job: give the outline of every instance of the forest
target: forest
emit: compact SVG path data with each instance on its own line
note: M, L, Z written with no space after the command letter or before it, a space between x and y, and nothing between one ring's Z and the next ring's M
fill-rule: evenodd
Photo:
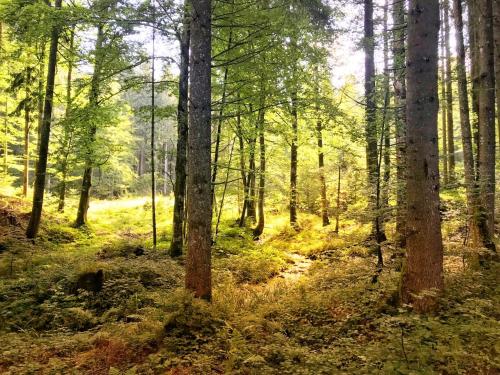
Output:
M500 136L500 0L1 0L0 5L0 374L395 374L500 375L500 270L498 253L500 220L497 183Z

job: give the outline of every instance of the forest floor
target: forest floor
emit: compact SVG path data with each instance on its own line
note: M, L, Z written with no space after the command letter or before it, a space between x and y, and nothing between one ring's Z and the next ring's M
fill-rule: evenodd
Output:
M157 250L151 250L150 225L151 208L146 198L93 202L89 214L90 226L84 229L71 228L71 223L75 210L73 201L63 214L55 213L55 203L49 199L40 238L34 242L25 240L24 231L30 206L23 199L1 196L0 204L0 373L13 374L388 374L500 374L500 323L499 265L495 262L484 268L477 267L474 253L463 245L459 222L451 218L445 228L445 252L446 292L441 298L440 310L433 316L420 316L396 304L401 265L397 249L388 241L384 246L385 267L377 282L373 283L376 260L367 242L368 226L342 219L340 235L333 234L332 228L322 228L318 217L302 213L298 232L288 226L286 215L268 215L265 235L255 242L250 231L237 227L233 218L223 218L219 237L213 248L213 300L211 304L194 299L183 290L183 257L173 261L167 253L170 236L171 199L161 198L158 205L159 243ZM102 290L92 291L99 282L98 270L104 271Z

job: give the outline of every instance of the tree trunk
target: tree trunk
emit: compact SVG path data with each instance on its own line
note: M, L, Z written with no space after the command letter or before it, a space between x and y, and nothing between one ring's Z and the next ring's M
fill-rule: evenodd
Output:
M168 181L170 173L170 166L168 154L168 147L167 142L163 142L163 185L162 192L164 196L167 196L168 192Z
M318 170L320 186L321 204L321 211L322 223L324 227L330 224L328 213L328 207L327 190L325 172L324 156L323 145L323 124L321 118L321 110L319 101L320 99L320 82L319 78L318 69L316 68L315 72L318 77L318 81L316 84L316 92L317 100L315 109L317 118L316 129L316 133L318 149Z
M250 141L249 148L249 169L247 179L248 200L247 205L247 217L250 218L252 223L256 223L256 208L255 204L256 168L255 158L256 148L256 136L254 135Z
M443 162L443 182L444 186L449 186L449 174L448 147L447 134L448 130L447 125L447 118L448 110L447 112L446 77L446 69L445 56L446 52L445 50L444 33L441 29L441 64L440 68L441 84L441 97L439 100L441 115L442 137L442 150L443 154L442 158ZM441 12L442 16L441 18L444 18L443 12Z
M389 65L389 44L388 21L389 1L385 0L384 9L384 18L383 22L384 26L383 36L384 44L383 52L384 58L384 90L386 99L384 105L384 122L383 126L384 134L384 145L383 149L384 167L383 182L381 194L382 218L381 222L384 226L388 219L389 209L390 180L391 172L391 146L390 142L391 132L391 120L389 116L388 109L390 102L390 88Z
M153 249L156 249L157 243L157 233L156 210L156 181L155 150L155 107L156 103L155 98L155 43L156 29L154 25L152 28L152 46L151 79L151 126L150 149L150 153L151 161L150 159L151 175L151 187L152 223ZM152 4L153 20L153 24L156 23L154 2Z
M170 247L170 253L173 258L179 256L183 253L184 237L185 197L186 191L187 148L188 128L188 103L189 69L190 39L190 13L189 0L185 0L184 9L184 23L182 33L179 40L181 56L179 82L178 89L179 95L177 117L177 136L174 193L173 228L172 241Z
M476 181L479 177L479 154L480 150L479 143L479 70L479 51L478 28L476 24L477 18L475 0L468 0L468 22L469 48L471 65L472 99L472 124L471 122L474 143L476 152L475 163Z
M334 233L338 234L339 232L340 209L340 202L341 182L341 160L339 160L338 173L337 193L336 202L336 220Z
M224 69L223 79L222 86L222 95L220 107L218 115L219 116L217 126L214 157L212 176L212 205L215 201L215 191L217 176L218 168L218 164L220 149L220 145L222 130L223 120L224 108L226 104L227 94L227 85L229 69L227 64ZM232 29L230 29L227 50L230 50L232 45Z
M93 145L95 140L97 129L94 124L91 123L88 136L89 138L89 143L87 153L79 203L75 225L77 227L81 227L87 223L87 212L89 207L90 197L90 192L92 184ZM89 105L92 107L97 107L100 90L100 79L103 61L104 26L99 24L97 32L97 36L95 48L95 58L94 71L92 77L89 98Z
M240 216L239 221L239 227L243 227L245 223L245 218L247 209L248 199L248 193L247 179L248 181L246 170L245 171L246 165L245 156L244 139L241 124L241 115L238 108L238 112L236 120L236 128L239 145L240 169L241 176L243 188L243 205ZM238 95L238 103L239 101L239 92Z
M259 237L263 233L265 222L264 202L265 194L265 184L266 162L265 133L265 109L266 101L265 96L266 94L264 84L261 84L261 92L260 94L261 98L259 104L258 125L260 156L259 186L258 197L258 222L256 227L254 230L254 236Z
M188 196L187 212L188 222L187 235L186 288L194 293L195 297L211 300L211 226L212 210L211 187L211 47L211 0L200 0L192 3L191 42L191 48L189 101L188 168L187 188Z
M297 108L298 104L297 92L295 90L292 94L291 100L292 108L291 106L292 122L292 137L290 159L290 223L293 227L297 227L297 177L298 155L298 112Z
M27 197L28 192L29 180L29 152L30 130L30 120L29 97L29 93L27 90L26 103L24 111L24 138L23 161L23 196Z
M408 207L407 265L403 274L401 294L403 303L411 303L418 312L432 311L437 305L437 297L422 293L433 291L440 292L443 288L443 252L439 204L439 163L437 138L438 97L437 82L438 62L439 0L410 0L408 29L407 108L408 152L408 164L407 185Z
M446 63L446 95L447 123L448 161L449 165L448 169L449 173L449 179L450 183L455 183L455 156L454 133L453 104L452 77L451 59L450 40L449 4L449 0L444 0L443 6L444 8L444 28Z
M493 241L494 231L495 189L495 101L494 58L493 28L492 15L492 0L478 0L476 3L478 13L482 15L478 20L477 27L478 27L479 61L479 90L478 94L479 104L479 187L481 203L481 210L479 220L479 228L481 232L484 246L491 250L495 251L495 245Z
M456 34L457 56L457 64L456 69L458 81L458 90L460 113L460 117L462 140L464 159L464 170L467 200L469 233L472 233L473 242L477 244L478 231L476 222L478 205L475 167L470 119L470 110L468 93L464 38L463 35L463 9L461 0L453 0L453 5Z
M393 52L394 85L395 91L395 116L396 138L397 147L396 151L397 187L396 199L397 203L396 220L397 243L403 248L406 243L406 140L406 82L405 78L406 66L406 31L406 22L405 17L406 9L404 1L396 1L393 6L394 37Z
M59 194L58 211L63 212L65 207L66 185L69 152L71 151L72 133L68 127L70 125L64 124L63 147L64 147L61 165L61 180L59 184ZM72 75L74 63L73 59L74 49L74 44L75 28L73 27L70 32L69 54L67 78L66 95L66 103L65 116L67 120L71 114L72 104Z
M493 20L494 24L493 27L495 50L495 89L497 109L496 115L497 117L497 128L499 140L500 145L500 1L493 1Z
M378 217L380 213L376 211L377 168L378 159L377 142L376 110L375 93L375 70L374 51L375 47L374 32L373 7L373 0L364 0L364 39L365 61L365 122L366 155L367 161L369 199L369 210L372 217L372 235L375 237L379 235L375 233L377 226Z
M58 43L60 32L60 28L57 24L52 28L51 35L51 39L48 66L45 97L44 102L44 110L43 123L40 140L39 156L36 171L34 186L33 203L31 215L26 234L28 238L35 238L38 232L42 212L45 184L45 179L47 166L50 132L50 128L52 117L52 113L54 90L54 85L57 61L57 55ZM55 8L59 10L61 7L62 0L55 0Z

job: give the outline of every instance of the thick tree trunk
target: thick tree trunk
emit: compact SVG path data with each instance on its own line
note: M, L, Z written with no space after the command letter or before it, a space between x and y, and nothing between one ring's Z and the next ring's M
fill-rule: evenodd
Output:
M449 4L449 0L445 0L443 4L444 10L444 36L445 40L446 78L445 82L446 84L446 91L447 131L448 164L449 180L450 184L455 182L455 156L454 133L453 104L452 77L451 59L450 38Z
M406 22L405 17L406 9L404 1L396 1L393 6L393 17L394 27L393 61L394 77L395 99L395 117L396 137L397 149L396 147L397 190L396 199L397 203L396 214L396 225L397 241L400 246L404 247L406 243L406 82L405 78L406 68L406 49L405 45L406 33Z
M50 128L52 117L52 113L54 90L54 85L57 61L58 42L60 33L60 27L56 24L51 31L51 39L48 66L45 97L44 102L44 110L43 123L40 140L39 155L36 171L34 186L33 203L31 215L26 234L28 238L35 238L38 232L42 211L45 185L45 181L47 166L49 141L50 135ZM60 10L62 0L55 0L55 8Z
M366 103L365 108L365 128L366 152L368 176L369 206L370 216L372 216L372 232L374 237L383 236L376 232L378 217L380 214L376 209L377 171L378 156L377 145L376 107L375 96L375 73L374 48L375 44L374 35L373 4L373 0L364 0L364 39L365 61L365 99Z
M418 312L426 312L435 309L437 304L436 297L424 293L432 291L439 292L443 289L443 252L439 204L439 163L437 138L438 97L437 83L438 63L439 0L410 0L409 5L408 39L407 98L408 163L407 186L408 208L407 264L403 274L401 294L403 303L411 303Z
M494 59L493 27L492 16L492 0L478 0L476 3L478 13L482 15L477 21L478 32L479 56L479 90L478 94L479 106L479 185L481 204L481 210L479 220L479 228L481 232L484 246L491 250L495 250L495 246L493 241L494 231L495 189L495 103Z
M297 178L298 156L298 108L297 110L298 102L297 93L295 90L291 95L292 132L292 137L290 159L290 202L289 206L290 214L290 223L293 227L297 227Z
M188 167L187 190L188 194L187 215L188 219L187 238L186 281L186 288L194 293L196 297L211 300L211 226L212 210L211 187L211 43L211 0L199 0L191 4L192 8L191 37L190 85L188 151Z
M81 191L75 226L80 227L87 223L87 216L90 200L90 192L92 184L93 149L92 149L97 131L97 129L94 124L91 123L88 135L89 139L88 140L89 143L86 157L84 175L83 175ZM95 58L94 71L92 76L89 97L89 105L92 107L97 107L100 90L100 79L103 61L104 26L100 24L97 30L97 36L95 48Z
M189 69L190 37L190 13L189 0L186 0L184 7L184 24L182 34L180 37L181 56L179 82L178 89L179 93L177 117L177 139L176 154L175 173L174 198L173 223L173 228L172 241L170 247L170 252L171 256L176 257L181 255L183 250L184 236L185 199L186 189L188 121L188 103Z

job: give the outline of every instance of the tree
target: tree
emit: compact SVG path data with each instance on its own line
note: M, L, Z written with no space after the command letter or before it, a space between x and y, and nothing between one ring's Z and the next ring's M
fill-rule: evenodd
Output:
M397 188L396 199L397 203L396 214L396 229L399 245L404 247L406 242L406 174L406 82L405 78L406 68L406 50L405 46L406 32L406 22L405 17L406 9L404 1L396 1L393 6L393 61L394 81L395 103L395 117L396 139L397 148L396 149Z
M48 65L44 106L43 118L40 143L38 161L36 168L36 172L34 185L33 202L32 211L26 233L28 238L36 238L38 231L42 212L46 177L48 153L49 148L50 128L52 117L55 75L57 62L58 44L61 28L59 24L55 23L52 27ZM62 0L56 0L55 5L56 10L61 9Z
M368 176L369 202L369 209L374 214L372 231L374 238L378 240L385 237L381 227L377 224L380 214L376 209L377 205L376 201L378 160L377 141L376 111L375 90L375 48L374 31L373 8L373 0L364 0L364 39L365 61L365 78L364 82L365 88L365 129L366 151Z
M455 183L455 153L454 136L453 101L452 78L451 59L450 36L449 5L449 0L444 0L443 4L444 28L445 59L445 73L446 97L447 125L447 145L449 181L451 183Z
M407 263L402 278L401 296L404 303L411 303L418 312L426 312L435 309L437 304L436 296L431 292L440 292L443 288L443 252L439 206L439 183L437 131L438 101L437 81L439 18L439 0L410 0L409 7L408 38L407 91L407 150L408 162L407 185L407 224L408 228L407 243Z
M178 90L177 129L177 141L175 171L174 201L173 218L173 226L172 241L170 247L170 252L171 256L176 257L182 254L184 239L184 233L183 233L184 219L186 180L187 148L188 126L188 94L189 72L190 32L190 27L189 0L186 0L183 8L184 18L182 28L178 33L178 38L180 46L180 69Z
M481 205L479 216L479 228L482 233L483 246L495 252L495 245L493 241L494 231L495 201L495 95L493 31L492 12L493 8L491 0L480 0L475 3L477 13L483 15L477 19L478 51L478 80L479 124L479 171L479 186Z
M212 210L211 187L211 62L211 22L212 0L199 0L191 4L191 38L190 85L189 92L190 102L189 107L188 162L187 191L187 248L186 271L186 288L194 292L195 297L211 300L211 226Z

